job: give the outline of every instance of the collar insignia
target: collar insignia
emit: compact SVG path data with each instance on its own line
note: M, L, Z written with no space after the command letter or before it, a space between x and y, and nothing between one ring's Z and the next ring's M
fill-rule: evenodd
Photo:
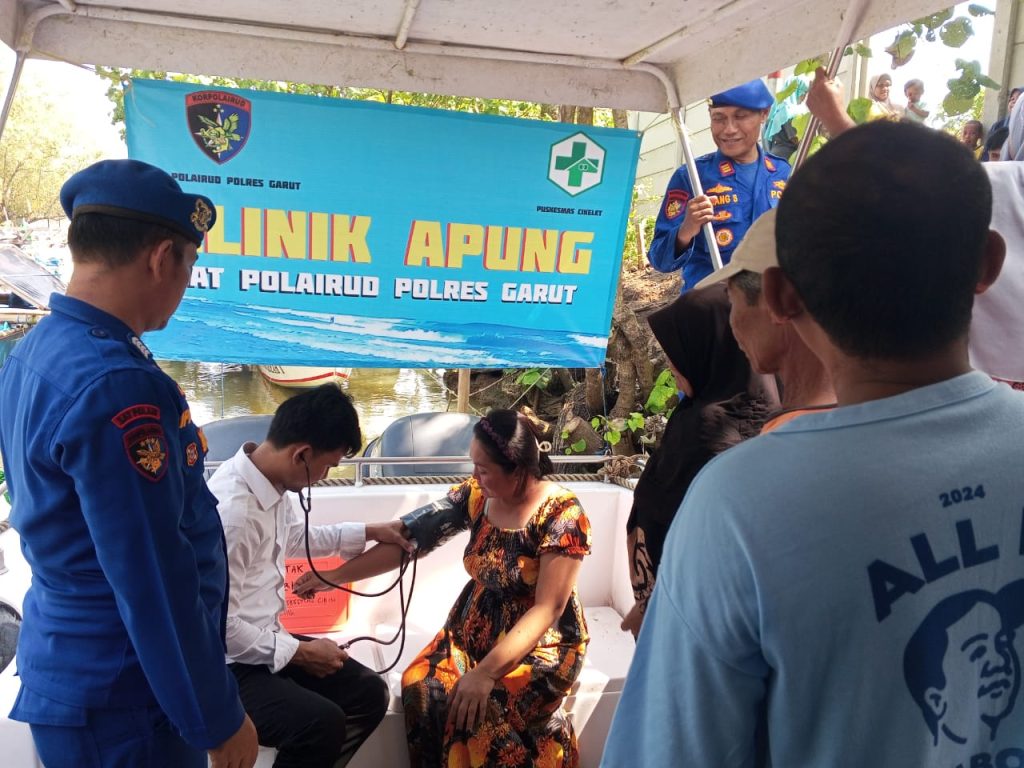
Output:
M129 334L128 340L145 359L152 359L152 353L139 337L133 334Z

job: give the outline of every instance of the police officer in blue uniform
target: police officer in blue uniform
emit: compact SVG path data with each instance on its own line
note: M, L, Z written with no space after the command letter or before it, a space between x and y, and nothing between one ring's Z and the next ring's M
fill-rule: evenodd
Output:
M210 199L183 192L174 179L158 168L133 160L101 161L69 178L60 199L71 220L68 238L75 268L65 296L52 295L50 312L8 358L0 374L0 449L11 492L11 520L33 572L16 659L22 686L10 717L30 724L38 753L47 768L206 767L207 751L215 767L252 768L258 751L255 729L244 712L224 657L227 575L222 530L215 502L203 479L205 444L180 388L157 365L139 336L165 326L187 287L198 246L217 215Z
M682 292L687 291L714 270L702 225L712 222L723 265L728 263L732 252L755 219L778 203L790 173L790 166L785 160L763 151L758 144L762 126L774 99L762 81L754 80L711 97L709 106L712 137L717 147L715 152L700 157L695 160L704 195L695 197L686 166L678 168L670 181L659 212L648 256L653 267L662 273L682 269Z

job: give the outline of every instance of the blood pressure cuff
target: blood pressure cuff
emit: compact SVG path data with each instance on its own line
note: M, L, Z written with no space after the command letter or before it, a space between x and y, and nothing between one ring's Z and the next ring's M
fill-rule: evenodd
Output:
M408 513L400 518L403 523L411 532L410 537L417 543L417 555L423 555L439 547L469 527L468 503L469 491L468 484L454 489L444 498L430 503Z

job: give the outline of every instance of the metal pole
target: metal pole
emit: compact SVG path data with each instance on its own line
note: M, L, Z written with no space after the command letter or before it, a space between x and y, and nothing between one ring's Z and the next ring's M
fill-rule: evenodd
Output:
M2 139L3 134L17 89L25 60L27 56L27 51L18 50L16 53L16 59L0 117L0 139Z
M471 369L460 369L458 372L457 397L457 412L462 413L469 413L469 401L470 379Z
M697 170L693 153L683 118L683 106L670 110L672 123L683 151L684 159L694 196L695 198L704 194ZM715 272L722 268L723 264L712 224L708 222L702 226L702 232L707 242L709 252Z
M657 77L665 89L669 112L677 140L682 148L692 188L695 196L703 195L703 189L698 175L692 150L685 126L683 107L680 102L675 84L661 68L651 64L639 63L631 66L630 68L647 72ZM712 225L708 222L702 228L708 247L714 269L719 270L723 265Z
M830 56L827 73L829 79L833 79L836 75L847 46L853 42L856 30L866 13L871 0L851 0L837 35L834 48ZM812 114L803 137L797 151L793 166L794 172L803 163L807 156L820 127L820 121Z

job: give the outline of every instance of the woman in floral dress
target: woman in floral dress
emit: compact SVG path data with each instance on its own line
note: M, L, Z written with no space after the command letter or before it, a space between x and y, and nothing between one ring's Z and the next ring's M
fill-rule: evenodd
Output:
M471 578L453 606L443 628L405 671L402 686L411 764L414 768L479 766L573 768L579 763L575 735L560 706L581 671L588 638L585 621L575 585L583 556L590 552L590 525L575 495L543 477L553 469L526 418L508 410L496 410L477 423L469 452L474 464L473 478L452 489L445 499L402 517L423 555L463 529L471 532L463 558ZM380 545L324 576L337 583L364 579L398 566L402 555L397 545ZM320 584L306 577L295 585L298 594L311 594Z

